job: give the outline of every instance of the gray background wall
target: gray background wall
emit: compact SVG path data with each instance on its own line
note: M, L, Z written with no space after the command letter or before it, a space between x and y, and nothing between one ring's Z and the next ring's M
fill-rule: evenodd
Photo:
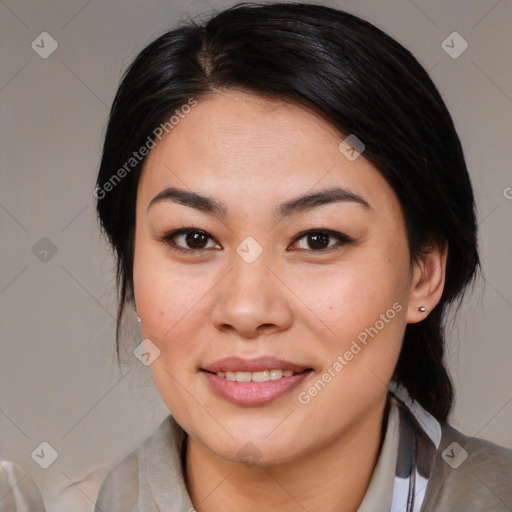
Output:
M150 435L167 413L145 369L137 360L118 368L114 356L114 319L116 309L112 259L108 246L99 237L92 194L109 107L123 70L141 48L189 14L207 13L233 3L217 0L170 1L156 0L98 1L6 0L0 2L0 59L1 157L0 222L2 246L0 276L0 390L0 457L17 462L33 476L43 492L49 511L91 510L101 479L112 464ZM385 0L338 0L323 3L341 7L376 24L411 50L430 73L452 113L465 150L476 193L485 277L465 304L450 337L449 354L450 366L457 390L457 403L451 423L465 432L512 448L512 386L511 357L512 275L510 271L512 203L511 140L512 88L511 37L512 3L508 0ZM36 464L30 454L45 440L58 452L58 459L45 471ZM453 58L442 48L442 41L456 30L470 45L457 59ZM30 45L44 30L58 42L57 50L44 60ZM39 53L51 49L48 38Z

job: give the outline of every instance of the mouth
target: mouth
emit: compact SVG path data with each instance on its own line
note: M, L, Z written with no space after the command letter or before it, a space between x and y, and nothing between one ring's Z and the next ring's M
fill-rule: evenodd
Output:
M201 369L201 372L205 377L211 389L219 396L237 405L254 406L267 404L289 393L313 372L312 368L303 366L282 360L268 357L251 360L246 360L239 358L231 357L216 362Z

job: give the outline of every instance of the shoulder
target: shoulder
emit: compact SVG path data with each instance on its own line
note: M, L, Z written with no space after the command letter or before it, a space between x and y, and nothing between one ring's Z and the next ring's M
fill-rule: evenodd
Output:
M101 485L96 501L95 512L108 511L116 512L121 510L127 512L136 511L139 491L139 459L140 447L125 457L112 468L107 474Z
M446 423L441 423L442 435L440 444L426 493L424 506L422 510L448 511L453 512L459 511L469 512L474 511L501 512L512 510L512 450L497 445L482 439L467 436Z
M95 512L132 512L140 509L142 498L145 506L149 506L146 500L147 476L147 463L155 458L155 453L160 453L165 450L171 436L170 415L160 425L157 430L136 449L123 458L108 472L101 485L96 501ZM151 512L148 507L147 512Z

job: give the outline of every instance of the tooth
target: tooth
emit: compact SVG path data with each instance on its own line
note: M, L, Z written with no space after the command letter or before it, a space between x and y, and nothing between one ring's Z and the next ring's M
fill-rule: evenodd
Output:
M251 372L236 371L236 381L241 382L250 382L251 380Z
M283 371L279 369L273 369L271 370L270 371L270 380L277 380L283 377Z
M257 382L265 382L270 380L269 377L269 371L260 371L256 372L252 372L252 381Z
M228 371L224 372L220 371L215 374L220 378L226 378L227 380L241 382L266 382L270 380L277 380L283 377L291 377L295 373L290 370L272 369L270 370L266 370L254 372L238 371L234 372Z

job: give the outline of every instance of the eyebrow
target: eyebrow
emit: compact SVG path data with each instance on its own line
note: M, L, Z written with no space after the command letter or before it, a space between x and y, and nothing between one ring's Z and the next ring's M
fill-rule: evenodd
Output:
M336 203L349 202L357 204L367 209L372 209L368 202L360 196L346 189L339 187L335 187L315 192L305 194L287 201L277 206L273 215L278 219L307 211L324 205ZM227 216L228 209L224 203L207 196L174 187L167 187L155 196L150 202L147 208L147 212L153 206L158 203L169 201L173 202L224 218Z

